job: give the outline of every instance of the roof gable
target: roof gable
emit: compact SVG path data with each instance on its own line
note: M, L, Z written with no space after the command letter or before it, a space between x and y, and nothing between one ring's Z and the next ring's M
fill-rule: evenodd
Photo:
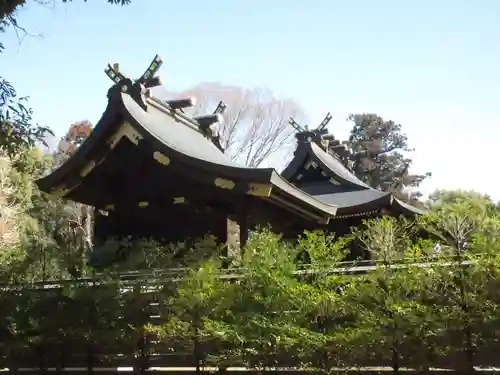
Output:
M345 166L341 158L346 157L348 153L346 145L336 140L334 136L327 133L326 126L331 117L328 113L324 120L316 129L310 130L306 127L301 127L292 118L289 123L298 131L296 135L297 145L293 158L283 171L282 176L293 184L322 202L338 206L338 214L342 215L347 213L360 212L373 212L389 206L399 213L409 215L422 212L412 206L395 199L391 193L378 190L373 188L361 180Z

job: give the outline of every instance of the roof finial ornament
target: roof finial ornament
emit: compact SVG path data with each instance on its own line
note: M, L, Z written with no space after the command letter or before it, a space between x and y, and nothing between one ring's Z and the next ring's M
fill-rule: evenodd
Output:
M298 143L310 142L314 142L319 146L326 150L328 147L328 140L333 136L328 136L326 127L332 118L330 111L316 129L309 130L308 126L303 126L297 123L292 116L289 120L289 124L297 131L296 136Z
M316 129L317 131L321 131L326 128L327 124L328 125L332 118L332 116L330 112L329 111L323 120L320 124Z
M226 112L227 108L227 106L223 101L219 101L219 102L216 108L213 113L222 115Z
M139 79L133 80L121 73L119 67L119 63L109 64L105 70L106 75L115 83L108 92L108 97L110 100L118 94L127 93L144 111L148 111L147 98L155 102L160 105L174 117L178 109L184 118L197 125L199 130L209 139L222 151L224 151L221 145L220 135L215 126L222 121L222 116L228 107L223 101L219 102L217 107L212 114L195 116L188 115L184 112L184 108L191 107L197 104L194 97L189 97L167 100L160 100L151 96L150 88L162 85L160 78L156 75L163 63L160 56L157 54Z
M148 110L144 100L144 97L149 89L153 87L160 86L162 83L160 79L156 74L159 70L163 62L160 56L156 55L140 78L133 80L123 74L119 70L119 63L108 64L105 70L106 75L115 83L112 88L108 92L108 98L111 98L112 94L118 91L123 92L127 92L144 110Z
M226 104L221 100L212 114L197 116L192 118L198 123L198 127L205 137L209 138L223 153L224 151L221 142L221 137L216 125L221 123L223 120L223 115L227 108Z
M308 131L307 130L307 129L302 127L301 125L297 123L293 117L290 117L289 122L289 124L299 133Z
M156 55L148 67L139 79L134 80L134 84L138 83L143 85L144 87L149 88L158 86L162 84L160 78L156 74L159 70L163 63L162 58L158 55ZM122 74L119 70L119 64L117 63L112 64L114 65L108 64L105 70L106 75L116 84L128 78Z
M296 136L298 143L309 143L313 142L323 149L326 152L336 157L341 160L348 162L349 158L349 148L347 142L341 142L335 138L332 134L328 134L327 126L333 117L330 112L328 112L321 123L313 130L309 130L307 126L303 126L299 124L291 117L288 123L297 131Z
M159 70L163 64L163 61L159 55L157 54L152 61L149 66L137 81L135 82L143 84L146 88L150 88L162 85L160 78L156 74Z
M224 147L222 147L221 138L219 130L217 129L212 128L212 134L210 138L216 147L223 152L224 152ZM222 122L222 116L226 113L227 107L226 103L225 103L221 100L217 106L214 110L213 114L219 118L219 124L221 120Z

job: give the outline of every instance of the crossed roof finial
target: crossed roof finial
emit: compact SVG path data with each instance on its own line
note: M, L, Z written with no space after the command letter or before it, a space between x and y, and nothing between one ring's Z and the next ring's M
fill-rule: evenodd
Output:
M288 123L297 131L296 136L298 143L314 143L320 147L325 151L334 155L340 158L345 158L348 152L346 144L335 139L334 135L328 134L327 126L332 118L330 111L315 129L309 130L307 126L303 126L299 124L291 117Z
M148 67L139 79L133 81L133 83L137 83L142 85L146 88L149 88L161 85L161 82L159 78L156 74L159 70L163 63L162 58L158 55L156 55ZM106 75L116 84L129 78L125 76L119 71L119 64L108 64L105 70Z
M289 123L297 132L296 136L299 141L311 141L320 142L322 137L328 133L326 128L328 124L332 118L332 116L329 111L321 123L314 129L310 130L307 125L303 126L296 122L294 118L290 116Z
M108 99L116 92L128 93L140 107L147 111L148 107L146 101L146 96L161 105L164 105L168 111L176 111L178 110L196 124L203 135L210 139L221 151L224 151L221 145L220 136L215 127L222 119L222 116L227 108L226 104L221 101L212 114L193 116L192 117L185 114L184 109L195 105L195 98L190 97L177 99L165 100L161 100L151 97L150 88L162 85L160 78L156 75L163 63L160 56L156 55L144 73L138 79L133 80L121 73L118 64L108 64L105 70L106 75L115 83L108 92Z
M144 100L144 96L149 96L150 92L149 89L163 84L160 79L156 74L159 70L163 62L160 56L156 55L143 74L139 78L134 80L120 72L119 68L119 64L116 63L112 65L108 64L105 70L106 75L115 83L108 91L108 97L110 100L114 93L121 92L127 92L144 110L148 110Z
M320 132L324 130L322 129L326 129L327 124L328 125L332 118L332 116L330 112L329 111L323 120L320 124L315 130Z

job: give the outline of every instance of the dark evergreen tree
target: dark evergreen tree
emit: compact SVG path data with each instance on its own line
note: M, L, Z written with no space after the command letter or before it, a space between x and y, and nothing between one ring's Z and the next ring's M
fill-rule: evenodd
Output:
M391 120L387 121L374 113L351 114L348 119L354 123L347 145L351 152L345 162L356 175L360 179L375 188L385 191L390 191L398 197L408 201L415 201L421 194L415 191L410 194L403 193L403 187L417 187L425 178L429 177L431 173L419 174L408 173L413 160L407 154L415 149L409 148L407 136L402 131L402 126Z

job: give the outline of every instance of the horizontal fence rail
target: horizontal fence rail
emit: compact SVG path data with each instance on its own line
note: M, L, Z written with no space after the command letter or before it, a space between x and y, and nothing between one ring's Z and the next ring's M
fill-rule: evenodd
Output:
M6 291L16 289L22 290L28 285L38 289L54 289L76 284L83 286L95 286L108 283L110 279L114 282L118 281L124 286L131 286L138 283L144 283L145 279L150 284L163 284L167 282L176 283L182 281L184 277L191 269L187 268L168 268L166 269L155 269L148 271L130 271L117 273L101 274L97 274L92 277L84 277L76 279L67 279L40 281L25 283L0 283L0 290ZM335 267L320 269L322 268L316 268L312 265L304 266L292 273L297 276L314 275L355 274L361 274L375 271L384 264L380 261L349 261L347 262L339 262ZM458 265L467 266L472 265L475 261L465 260L459 264L455 261L426 262L410 263L399 263L387 265L387 269L396 270L414 267L423 268L429 268L434 266L449 267ZM220 270L219 277L224 280L235 280L245 278L245 269L241 268L229 268Z

